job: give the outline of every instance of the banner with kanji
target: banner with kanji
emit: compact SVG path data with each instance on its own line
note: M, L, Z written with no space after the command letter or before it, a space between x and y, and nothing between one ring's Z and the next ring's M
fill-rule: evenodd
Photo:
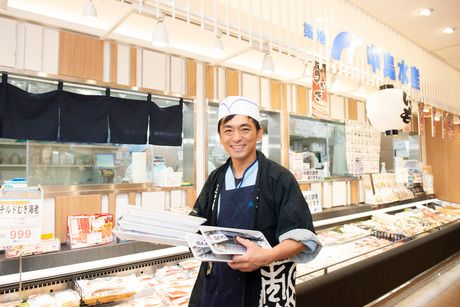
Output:
M437 108L433 107L431 109L431 119L430 117L431 123L431 136L434 137L436 136L436 132L435 119L436 109Z
M43 190L37 187L29 188L18 188L0 189L0 246L6 246L30 244L40 241L41 233L41 227L43 204Z
M424 110L424 104L423 102L419 102L418 105L418 133L420 136L424 136L425 131L425 127Z
M329 119L329 107L327 89L326 82L327 84L326 71L326 66L324 63L320 68L320 64L316 61L315 62L312 78L312 113L313 117L325 119Z
M441 111L441 137L443 140L446 136L447 125L446 116L447 113L443 111Z
M449 140L453 140L454 136L453 114L449 113L445 113L448 115L446 115L447 129L447 137Z

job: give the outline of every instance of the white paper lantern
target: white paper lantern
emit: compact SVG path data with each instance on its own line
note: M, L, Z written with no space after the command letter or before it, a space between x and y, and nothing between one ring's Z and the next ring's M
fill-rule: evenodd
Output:
M379 90L371 95L367 101L367 112L368 118L371 124L376 130L384 132L387 134L397 134L397 131L402 129L405 125L409 123L411 119L411 103L409 99L402 89L396 89L391 85L382 85Z

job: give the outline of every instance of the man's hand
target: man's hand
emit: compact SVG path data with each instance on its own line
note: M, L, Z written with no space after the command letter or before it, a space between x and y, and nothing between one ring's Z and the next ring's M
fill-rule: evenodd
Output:
M261 267L269 264L275 261L289 258L294 256L301 252L305 249L305 245L303 243L289 239L282 241L281 243L270 249L263 249L255 243L249 240L237 237L237 241L247 248L246 254L233 256L233 261L228 263L228 264L232 269L244 272L251 272Z
M241 244L246 247L247 250L245 254L241 255L237 255L233 256L233 261L228 263L231 268L235 270L239 270L243 272L249 272L253 271L274 261L272 249L264 249L255 243L249 240L237 237L237 241Z

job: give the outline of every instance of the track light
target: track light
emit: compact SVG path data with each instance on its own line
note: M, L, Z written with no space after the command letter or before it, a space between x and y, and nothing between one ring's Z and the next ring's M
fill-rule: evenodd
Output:
M168 35L164 21L164 15L162 12L158 18L158 19L156 27L152 37L152 44L158 47L165 47L169 45L169 39Z
M7 10L8 4L8 0L0 0L0 12L6 12Z
M215 39L213 45L213 52L216 54L222 54L223 52L223 43L222 38L220 33L218 33L215 35Z
M432 14L433 10L433 9L428 8L424 8L419 11L419 15L424 16L430 16Z
M303 78L307 78L312 76L313 72L313 61L310 59L305 62L304 69L302 75Z
M263 59L261 70L264 73L273 73L274 71L274 64L272 56L269 51L266 51Z
M93 0L88 0L86 4L85 5L83 12L83 16L85 17L89 17L96 18L98 17L96 8L94 3Z

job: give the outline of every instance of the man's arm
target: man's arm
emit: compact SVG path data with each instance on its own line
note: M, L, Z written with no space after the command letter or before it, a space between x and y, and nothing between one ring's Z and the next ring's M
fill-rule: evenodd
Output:
M270 249L263 249L254 242L238 237L237 239L240 244L244 245L247 249L246 253L242 255L237 255L233 257L233 261L227 264L234 270L239 270L243 272L250 272L276 261L286 259L294 256L303 251L306 247L303 243L289 239L282 241L281 243Z

